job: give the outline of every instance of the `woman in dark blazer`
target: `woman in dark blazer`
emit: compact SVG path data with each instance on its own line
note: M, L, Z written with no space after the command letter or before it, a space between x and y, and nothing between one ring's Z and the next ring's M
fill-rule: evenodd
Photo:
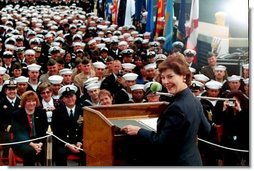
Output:
M169 93L173 95L173 101L168 106L160 115L157 121L157 131L152 131L131 125L127 125L121 129L130 135L138 135L145 139L151 144L152 148L146 151L153 151L148 158L155 163L145 163L148 165L156 165L187 166L191 165L198 166L202 165L202 161L200 155L197 144L197 137L199 134L206 135L210 132L211 127L204 115L202 106L199 100L195 98L188 87L191 82L191 73L183 56L179 52L171 55L159 65L159 71L161 75L162 84L163 84Z
M38 108L39 104L39 99L36 93L32 91L26 91L21 97L21 108L13 113L12 123L13 141L15 142L27 140L39 137L45 136L48 126L46 114L46 111ZM34 166L35 162L39 161L44 166L45 154L44 150L45 144L45 138L40 140L14 145L13 144L12 148L16 155L22 158L24 166Z

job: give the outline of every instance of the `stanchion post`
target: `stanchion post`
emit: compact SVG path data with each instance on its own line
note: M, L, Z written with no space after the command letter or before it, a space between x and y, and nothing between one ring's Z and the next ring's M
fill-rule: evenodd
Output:
M46 153L46 166L52 166L52 136L48 136L47 138ZM49 135L53 133L51 129L51 128L50 124L48 127L47 134L49 134Z

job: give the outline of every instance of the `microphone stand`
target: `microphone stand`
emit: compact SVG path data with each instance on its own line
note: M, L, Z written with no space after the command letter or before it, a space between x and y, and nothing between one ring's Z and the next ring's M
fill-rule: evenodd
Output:
M164 95L165 96L172 97L173 95L169 93L160 92L156 92L157 95Z

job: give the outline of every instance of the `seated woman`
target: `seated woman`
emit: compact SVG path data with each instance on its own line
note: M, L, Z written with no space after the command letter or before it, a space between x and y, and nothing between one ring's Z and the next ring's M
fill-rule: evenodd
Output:
M21 97L21 108L13 113L12 123L13 139L14 142L23 141L44 136L45 137L48 126L46 114L45 110L38 108L39 104L39 99L36 93L32 91L28 91L23 93ZM22 158L24 166L34 166L36 161L39 161L43 166L45 158L44 146L45 142L42 138L41 140L32 141L30 142L13 145L12 148L16 155Z
M100 91L98 97L99 95L99 101L100 105L112 105L113 99L112 95L111 94L108 90L103 89L101 90Z

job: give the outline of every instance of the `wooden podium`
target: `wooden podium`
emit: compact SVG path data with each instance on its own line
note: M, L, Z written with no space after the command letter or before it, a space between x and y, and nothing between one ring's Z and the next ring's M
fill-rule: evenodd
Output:
M131 121L137 119L158 117L159 114L165 109L168 104L167 102L156 102L154 103L148 103L128 104L116 105L108 106L84 107L84 111L83 115L84 121L83 134L84 149L86 153L87 157L87 166L111 166L115 165L124 166L133 164L130 159L131 155L128 147L132 144L132 148L138 148L142 146L142 140L140 140L138 136L129 136L124 133L120 132L120 128L111 122L112 120Z

